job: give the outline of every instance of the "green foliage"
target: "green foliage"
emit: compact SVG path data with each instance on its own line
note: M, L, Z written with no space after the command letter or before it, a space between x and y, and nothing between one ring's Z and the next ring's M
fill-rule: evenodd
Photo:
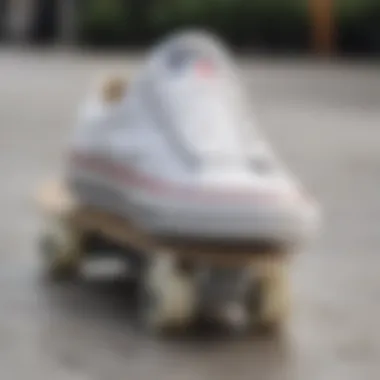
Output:
M303 0L185 0L161 1L157 0L148 11L149 15L148 20L161 32L184 26L203 26L213 30L237 45L273 44L279 46L300 46L305 44L305 34L307 30L307 9Z
M356 53L368 52L375 53L380 53L380 4L379 0L336 0L336 6L338 41L342 51Z
M122 41L127 33L130 21L129 10L125 1L121 0L82 0L81 7L81 29L83 38L90 42L95 41L101 44L117 43Z
M158 37L179 28L188 27L203 27L217 33L231 44L239 46L260 47L279 49L305 50L309 48L311 38L310 29L309 0L81 0L82 8L82 27L84 39L102 43L134 43L151 42ZM335 7L339 44L345 51L356 50L380 51L380 0L335 0Z

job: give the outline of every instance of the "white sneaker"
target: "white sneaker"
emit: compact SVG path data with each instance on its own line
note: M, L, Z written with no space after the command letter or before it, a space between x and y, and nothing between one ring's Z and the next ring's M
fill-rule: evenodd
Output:
M185 32L167 39L152 51L139 76L130 81L125 89L117 83L91 95L84 107L74 137L68 175L69 184L81 201L118 214L131 220L151 234L184 238L248 240L269 240L285 244L303 241L319 224L318 206L307 197L297 180L286 170L259 133L238 76L228 54L214 37L200 32Z

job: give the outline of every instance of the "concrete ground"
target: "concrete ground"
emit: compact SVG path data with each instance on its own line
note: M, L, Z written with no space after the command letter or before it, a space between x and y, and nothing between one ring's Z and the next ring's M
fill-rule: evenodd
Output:
M0 51L0 117L1 173L0 202L0 375L3 380L140 379L190 380L195 379L335 380L378 379L380 375L380 275L380 127L380 77L378 69L367 65L286 63L244 60L242 64L243 74L252 92L257 115L272 143L324 206L324 232L312 249L296 257L290 273L294 296L293 313L285 339L280 343L261 338L226 341L217 338L205 341L159 341L142 334L136 327L134 300L130 290L112 284L90 283L79 286L47 286L41 279L35 240L38 227L38 215L31 201L32 190L41 179L58 174L64 155L65 139L75 115L75 108L90 79L99 72L110 69L131 70L137 62L121 57L106 58L79 54L4 50Z

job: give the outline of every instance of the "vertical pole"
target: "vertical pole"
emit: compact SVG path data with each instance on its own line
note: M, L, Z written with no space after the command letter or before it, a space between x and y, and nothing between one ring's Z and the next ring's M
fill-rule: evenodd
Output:
M23 43L29 39L32 27L33 17L36 5L36 1L30 0L8 0L5 18L5 25L4 27L6 35L13 41Z
M335 37L334 14L334 0L309 0L311 19L313 34L312 38L314 52L319 55L329 56L333 54L335 49Z

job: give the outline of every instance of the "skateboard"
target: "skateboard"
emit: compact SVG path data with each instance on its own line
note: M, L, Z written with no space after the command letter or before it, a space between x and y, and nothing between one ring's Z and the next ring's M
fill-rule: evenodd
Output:
M61 180L43 182L36 194L36 202L43 217L43 230L40 237L40 249L46 272L49 277L57 281L66 281L76 278L85 259L94 255L107 255L111 252L126 260L131 270L130 275L138 286L140 320L145 328L154 333L159 333L188 329L198 318L204 318L224 326L233 331L246 331L258 328L268 331L280 331L289 313L289 289L287 281L287 269L290 255L279 247L262 244L241 244L226 242L182 241L172 238L159 238L148 235L126 220L93 208L82 206L75 199Z

